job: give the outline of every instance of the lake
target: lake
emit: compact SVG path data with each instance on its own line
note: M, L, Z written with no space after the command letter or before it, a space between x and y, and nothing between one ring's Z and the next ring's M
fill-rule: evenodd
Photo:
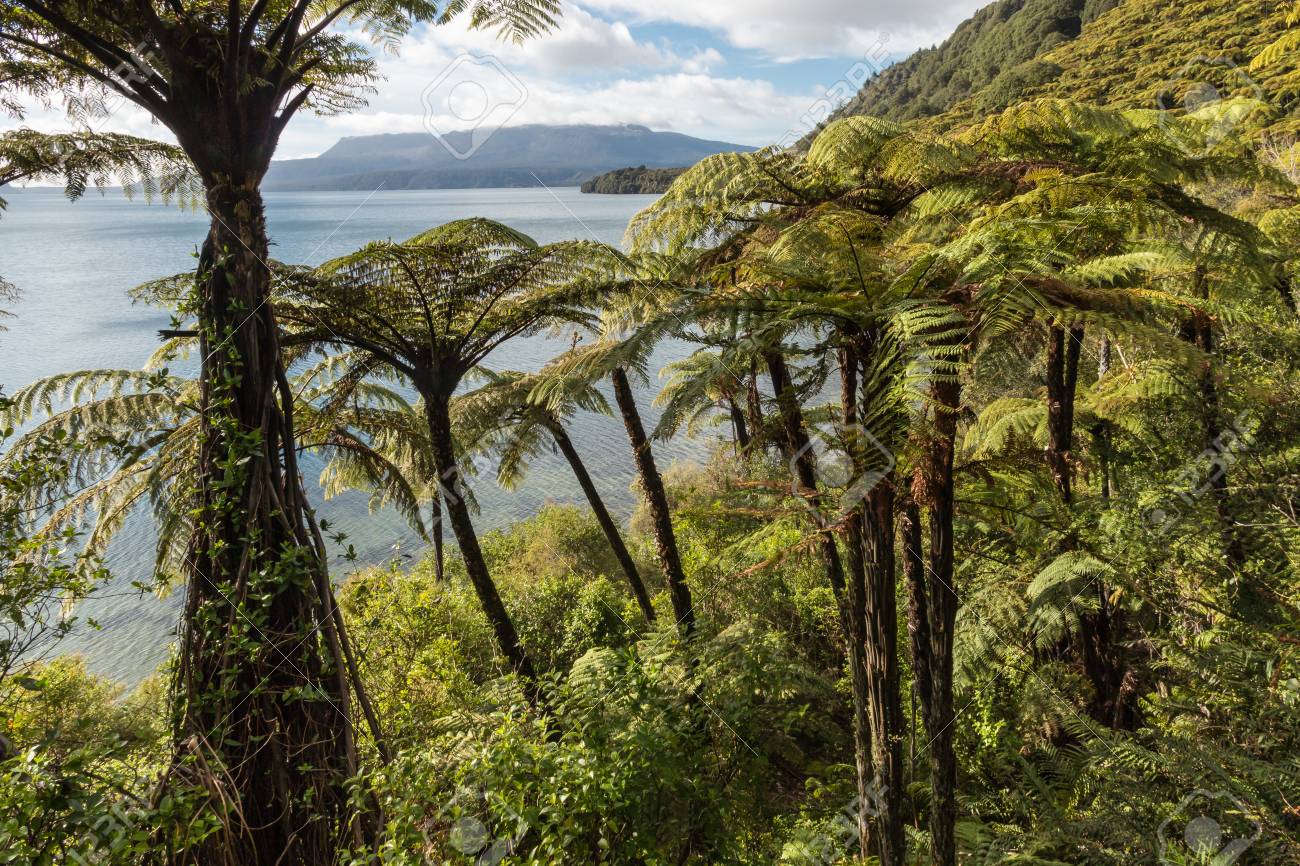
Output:
M158 344L157 330L169 324L166 311L131 303L126 291L142 282L194 268L196 248L207 231L205 215L125 198L115 191L69 203L57 189L5 189L8 208L0 217L0 275L22 291L0 336L0 382L8 393L46 375L90 368L139 368ZM619 244L629 218L656 197L583 195L576 188L272 193L266 197L272 257L289 263L315 264L351 251L374 239L405 239L435 225L474 215L500 220L543 243L580 237ZM113 545L108 562L115 579L82 606L80 613L100 623L100 631L84 630L64 641L61 651L83 653L92 671L133 685L165 660L178 619L183 591L161 599L131 590L131 581L148 578L153 556L153 530L148 514L135 514ZM369 512L366 494L352 493L325 502L316 484L320 460L304 461L304 475L320 516L348 535L363 564L383 562L399 553L420 555L425 544L391 511ZM475 524L482 532L533 514L545 501L582 502L581 493L562 457L547 453L535 461L522 488L507 493L485 476L472 485L482 512ZM620 421L593 413L575 419L570 433L584 449L588 465L610 507L624 516L631 512L634 467ZM565 345L543 335L507 344L486 363L493 369L536 370ZM709 443L680 439L657 448L660 463L697 459L707 452ZM651 366L654 370L684 355L684 346L669 344L660 348ZM654 419L649 389L638 397L649 419ZM335 561L336 575L357 566Z

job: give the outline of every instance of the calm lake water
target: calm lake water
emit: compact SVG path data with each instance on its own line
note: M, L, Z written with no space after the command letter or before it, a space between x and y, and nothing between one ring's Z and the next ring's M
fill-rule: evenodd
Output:
M69 203L57 189L6 190L9 206L0 218L0 274L23 292L0 336L0 382L8 394L42 376L86 368L139 368L158 344L157 329L168 326L167 312L130 302L126 291L142 282L193 268L196 248L206 232L205 215L127 199L114 192ZM586 237L619 244L628 219L655 197L582 195L576 188L534 189L277 193L266 198L273 257L285 262L315 264L353 250L372 239L403 239L453 219L478 215L502 221L544 242ZM82 653L93 671L133 684L158 668L174 635L183 593L162 599L132 591L131 581L148 577L153 553L153 531L148 514L136 514L112 548L109 564L115 579L84 604L81 612L103 626L65 640L62 651ZM425 546L400 518L390 512L369 513L365 494L353 493L325 502L315 484L321 463L308 461L303 468L321 517L348 534L363 563L383 562L399 553L419 555ZM482 532L533 514L546 501L581 502L581 494L562 457L548 453L535 462L523 487L509 494L484 477L473 486L482 512L476 524ZM572 430L609 505L625 515L635 504L629 488L635 470L619 420L588 414L575 420ZM564 346L540 336L506 345L487 361L490 368L536 370ZM709 444L678 439L657 451L662 463L700 458ZM683 355L684 347L666 344L651 365L654 370ZM640 395L643 409L653 419L649 390ZM357 566L335 563L336 574Z

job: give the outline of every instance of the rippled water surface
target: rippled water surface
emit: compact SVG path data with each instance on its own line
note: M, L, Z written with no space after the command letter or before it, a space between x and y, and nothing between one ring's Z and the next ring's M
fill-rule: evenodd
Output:
M167 312L131 303L126 290L142 282L193 268L195 251L207 228L204 215L95 193L70 204L57 189L5 190L9 206L0 218L0 275L23 291L0 338L0 382L9 393L37 378L74 369L139 367L158 344L156 330L167 325ZM463 217L482 216L500 220L543 242L590 237L617 244L631 215L654 199L650 196L596 196L567 189L532 189L277 193L267 197L272 256L284 262L314 264L348 252L373 239L404 239L432 226ZM177 620L182 593L161 600L131 591L130 582L148 576L154 536L148 515L138 514L115 543L109 560L115 580L84 605L83 614L94 618L103 628L69 638L64 649L84 654L92 670L131 683L155 670L165 657ZM324 503L314 485L320 462L304 465L320 514L348 535L364 563L391 558L395 548L417 554L424 546L399 517L389 512L369 513L364 494L349 494ZM544 501L582 501L562 456L547 454L535 462L524 486L509 494L487 479L475 483L481 532L532 514ZM584 448L589 466L609 504L625 514L631 509L632 461L618 420L589 414L575 420L572 435ZM562 346L538 336L508 344L487 362L493 369L537 369ZM663 463L702 456L706 444L681 439L657 451ZM683 355L682 346L665 345L654 360L653 370ZM649 390L641 395L644 410L652 417Z

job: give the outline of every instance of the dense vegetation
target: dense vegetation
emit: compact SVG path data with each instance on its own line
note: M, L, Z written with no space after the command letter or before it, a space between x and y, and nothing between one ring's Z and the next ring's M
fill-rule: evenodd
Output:
M231 187L229 153L268 157L275 137L187 142L216 220L196 270L138 288L137 297L172 310L176 323L143 369L73 371L16 389L2 406L9 444L0 467L1 646L0 863L394 864L1132 864L1300 863L1300 579L1300 319L1300 202L1291 143L1276 137L1278 106L1238 98L1187 111L1121 110L1039 98L950 130L851 116L822 129L805 152L720 153L688 169L628 226L626 251L578 240L545 245L489 219L455 220L401 242L375 242L315 268L269 262L255 169ZM102 583L101 552L128 513L148 506L161 530L153 586L186 585L187 605L173 661L130 697L50 651L72 623L57 608ZM279 124L283 94L327 68L326 85L365 71L354 54L293 22L297 3L258 5L283 23L241 27L156 73ZM325 547L343 543L306 503L296 461L305 449L324 454L326 489L359 488L396 507L432 542L428 558L328 575ZM503 532L475 532L475 487L529 484L529 460L550 447L564 454L588 501L554 506ZM641 504L626 525L613 518L584 474L587 448L566 432L580 412L618 413ZM35 2L0 22L0 56L12 81L40 66L25 32L106 52L117 23L90 39ZM546 29L552 7L513 3L448 8L528 33ZM501 368L512 339L558 332L555 357L535 374ZM680 435L710 435L717 447L708 465L661 467L655 448ZM653 428L635 398L653 385L652 349L670 338L693 350L664 372ZM180 131L196 121L150 78L139 95ZM234 92L187 75L203 62L239 78L243 61L261 70ZM370 26L396 39L408 18L381 2ZM1269 69L1285 69L1294 44L1261 39ZM216 12L182 22L199 33L230 25ZM196 354L203 361L193 379L171 369ZM172 29L127 17L166 44ZM444 526L460 555L444 556Z
M977 13L940 46L920 52L882 72L868 83L836 116L871 115L900 120L933 117L944 127L971 122L984 114L1033 98L1054 97L1125 108L1181 108L1190 89L1210 85L1221 95L1265 100L1278 109L1273 122L1277 132L1294 132L1293 102L1300 91L1293 62L1251 69L1252 60L1280 29L1290 4L1284 0L1243 3L1203 0L1173 5L1152 0L1000 0Z
M648 168L643 165L635 168L624 168L601 174L582 183L581 188L582 193L613 194L662 194L685 169L681 168Z
M996 0L962 23L941 45L924 49L889 67L863 86L857 96L842 108L839 115L870 115L895 120L908 120L941 114L990 84L1001 90L1018 69L1053 48L1078 36L1084 23L1116 4L1119 0Z

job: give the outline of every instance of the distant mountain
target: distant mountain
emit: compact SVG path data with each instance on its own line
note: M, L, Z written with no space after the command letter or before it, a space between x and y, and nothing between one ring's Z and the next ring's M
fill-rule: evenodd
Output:
M689 165L718 152L750 152L753 147L700 139L677 133L653 131L640 125L526 125L499 129L467 159L459 159L452 153L467 153L471 144L470 132L454 132L446 135L446 146L429 133L399 133L344 138L318 157L273 162L263 187L269 190L346 190L407 189L518 187L546 185L578 185L600 173L631 165L659 168Z
M1246 71L1251 59L1285 27L1284 20L1292 0L1088 0L996 0L962 23L943 44L917 52L868 81L836 116L871 115L901 121L928 119L938 127L960 126L1016 103L1040 97L1057 97L1122 108L1148 108L1180 104L1184 95L1211 85L1218 94L1258 98L1269 104L1274 111L1273 134L1300 132L1300 69L1294 61L1282 62L1258 73Z
M667 168L652 168L642 165L636 168L624 168L601 174L581 184L581 192L603 194L660 194L666 191L673 181L685 171L685 167Z

